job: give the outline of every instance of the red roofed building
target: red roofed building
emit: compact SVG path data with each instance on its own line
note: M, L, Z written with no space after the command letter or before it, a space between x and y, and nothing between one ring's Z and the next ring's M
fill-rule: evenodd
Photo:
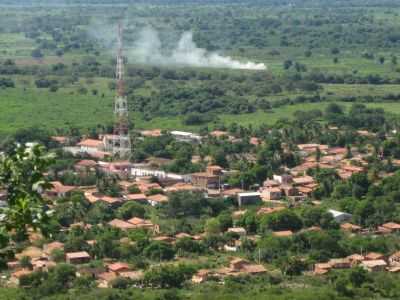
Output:
M345 155L347 153L347 149L344 147L331 147L333 148L329 148L327 152L329 153L327 154L336 155Z
M148 201L150 205L155 206L161 205L167 203L168 201L168 197L166 195L160 194L156 194L147 197L147 201Z
M118 228L122 230L128 230L137 228L132 224L128 222L118 219L114 219L108 223L110 226Z
M351 172L352 174L357 173L363 172L364 170L364 168L362 167L350 165L345 165L341 167L341 170L348 171L346 172Z
M66 262L72 264L82 264L87 263L89 262L91 258L89 254L85 251L80 251L82 252L74 252L66 253Z
M107 266L109 271L114 272L117 274L128 271L131 269L129 265L126 263L121 262L117 262L112 264L111 264Z
M371 252L365 255L365 260L384 260L385 258L385 256L383 254L375 252Z
M69 138L64 136L53 136L52 135L51 140L56 142L61 145L64 145L68 143L69 142Z
M133 225L135 229L136 228L140 228L147 229L151 230L156 233L159 231L159 228L157 224L153 224L150 220L146 220L136 217L129 219L127 222Z
M98 200L102 201L111 206L117 205L117 204L121 203L121 199L116 197L104 196L100 196L102 197Z
M353 265L357 265L363 261L364 261L365 257L363 255L357 254L353 254L351 255L350 255L346 257L350 262Z
M313 184L315 182L313 178L314 177L308 176L304 176L300 177L297 177L293 178L293 181L294 185L298 186L303 185Z
M184 233L179 233L175 235L175 238L178 239L184 238L188 238L192 239L193 238L190 234Z
M285 230L287 231L274 231L272 234L276 237L291 237L293 234L293 232L289 230Z
M298 147L300 151L303 151L309 154L316 152L318 148L321 151L326 151L330 148L326 145L316 144L300 144L296 146Z
M147 196L145 194L139 193L141 194L129 194L125 196L125 200L128 201L132 201L144 203L147 202Z
M162 133L161 129L155 129L151 130L144 130L140 131L140 133L142 136L149 137L159 137L163 134Z
M387 264L384 260L380 259L376 259L378 260L366 260L362 262L361 262L360 266L367 270L371 272L383 271L386 269L387 265Z
M210 135L214 137L219 138L226 136L230 135L229 134L228 132L219 130L215 130L211 132L210 131Z
M345 231L355 233L355 232L359 232L363 229L361 227L350 223L344 223L340 225L340 228Z
M46 191L46 195L49 197L64 197L71 193L72 191L77 189L77 187L73 186L66 186L61 183L62 182L57 181L53 181L52 183L51 181L52 187L52 188Z
M314 267L314 274L317 275L323 275L329 272L332 268L331 264L329 263L316 263Z
M215 175L222 175L223 168L217 165L209 165L208 167L207 165L206 171L208 174Z
M75 164L75 170L79 172L82 172L95 171L95 170L97 166L97 162L93 160L82 160Z
M386 223L381 225L381 226L386 229L390 230L392 232L399 232L400 230L400 224L393 222L390 222Z
M80 148L81 152L85 152L89 154L93 152L100 151L104 151L104 144L102 140L90 139L85 139L78 143L78 145Z

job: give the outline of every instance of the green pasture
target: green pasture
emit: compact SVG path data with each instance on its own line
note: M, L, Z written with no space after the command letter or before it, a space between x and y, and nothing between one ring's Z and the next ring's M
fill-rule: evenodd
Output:
M83 129L99 125L111 124L113 116L113 102L114 92L107 89L107 80L97 79L92 83L88 83L84 80L76 84L62 88L55 92L51 92L47 89L39 89L33 86L32 80L22 77L17 79L18 88L10 89L0 89L0 133L12 133L21 128L27 128L35 126L52 130L59 128L77 127ZM218 115L218 121L227 124L235 122L245 126L258 126L262 124L272 124L282 118L291 118L294 112L301 110L324 109L328 103L308 103L284 106L264 112L260 110L250 114L229 115L225 114ZM324 91L338 96L375 94L376 95L384 94L389 92L400 93L400 86L393 85L385 86L339 85L324 85ZM163 117L158 117L148 121L144 120L141 114L133 112L130 117L136 128L156 128L190 130L197 130L199 126L185 126L182 121L185 116ZM391 113L400 114L400 103L368 103L369 107L380 107ZM88 91L86 95L78 92L79 87L85 87ZM92 95L92 90L99 90L97 95ZM352 103L340 103L347 107ZM145 94L145 89L140 92Z

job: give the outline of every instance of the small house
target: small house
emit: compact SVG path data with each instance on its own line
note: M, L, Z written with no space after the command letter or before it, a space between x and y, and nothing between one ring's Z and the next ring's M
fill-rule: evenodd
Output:
M90 255L85 251L82 251L78 252L74 252L66 253L66 262L72 264L81 264L88 263L91 259Z
M386 229L387 229L391 232L400 232L400 224L393 222L389 222L387 223L381 225L381 226Z
M387 266L387 264L384 260L380 259L376 260L368 260L361 262L360 266L367 270L371 272L384 271Z
M111 272L115 272L113 273L120 274L118 273L129 271L131 269L129 265L126 263L121 262L118 262L108 265L108 270Z
M375 252L371 252L365 255L365 260L384 260L385 258L385 256L383 254Z
M246 234L247 233L245 228L241 227L230 227L232 228L228 228L227 232L238 234L240 236L245 236Z
M332 216L336 222L341 223L347 222L352 219L352 215L348 213L335 210L331 209L328 210L328 211Z
M344 223L340 225L340 228L344 231L353 233L357 233L361 231L363 229L360 226L349 223Z
M260 202L261 200L261 194L258 192L244 192L242 193L238 193L237 197L238 203L239 206L251 204L255 204Z

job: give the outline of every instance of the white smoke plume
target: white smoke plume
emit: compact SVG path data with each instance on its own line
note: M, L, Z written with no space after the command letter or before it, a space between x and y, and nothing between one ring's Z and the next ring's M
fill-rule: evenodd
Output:
M132 51L129 53L136 62L145 64L171 66L182 66L201 67L222 68L256 70L266 70L265 64L261 63L255 63L250 61L246 62L242 62L234 59L228 56L223 56L215 52L209 52L205 49L199 48L195 43L191 32L187 32L183 33L175 47L168 53L163 52L163 45L160 39L157 31L150 27L147 27L141 30L138 38L134 43Z

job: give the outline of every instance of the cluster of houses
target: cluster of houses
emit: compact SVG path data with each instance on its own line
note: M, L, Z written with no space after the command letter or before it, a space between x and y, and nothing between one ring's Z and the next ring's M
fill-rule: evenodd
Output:
M367 228L363 228L360 226L350 223L347 222L340 225L342 230L348 232L355 234L367 234L382 235L395 233L399 233L400 231L400 224L393 222L388 222L381 225L374 229Z
M342 147L329 147L328 145L316 144L300 144L296 146L299 148L299 153L303 156L304 160L303 164L297 166L290 171L293 174L305 173L309 169L318 167L322 169L324 168L337 170L338 175L343 179L347 179L353 175L353 174L363 172L368 164L364 159L366 157L362 154L360 154L356 148L349 149Z
M229 267L224 267L217 269L202 269L197 272L192 278L192 282L197 284L202 283L212 278L222 280L228 276L253 275L257 275L264 274L267 272L266 268L260 264L255 264L251 263L244 259L240 258L235 258L230 261Z
M76 277L87 276L95 280L99 287L109 287L113 280L119 277L127 278L135 280L139 280L143 278L143 271L139 270L135 270L128 264L124 262L114 261L104 261L104 266L96 267L90 267L88 264L92 259L89 253L85 251L81 251L77 252L69 252L65 253L65 262L77 266ZM10 279L10 284L18 285L21 277L30 274L35 271L47 271L52 267L56 266L57 263L53 260L54 251L64 251L64 244L60 242L56 241L45 245L44 245L42 249L35 247L29 247L17 255L16 258L29 257L30 261L30 266L21 266L21 262L17 260L11 261L7 263L8 269L12 271ZM96 241L91 241L92 246Z
M279 200L285 197L294 201L298 201L310 196L318 186L318 184L313 177L305 175L308 170L316 168L327 169L335 169L341 179L347 179L356 173L364 172L368 162L363 160L363 155L357 153L356 149L351 150L353 153L351 158L348 158L348 149L340 147L329 147L328 145L314 144L298 144L298 152L303 158L303 163L291 169L285 175L274 175L272 179L266 180L260 189L261 197L264 201L275 200Z
M373 272L382 271L386 271L394 273L400 272L400 251L398 251L389 256L386 256L380 253L372 252L368 253L364 255L358 254L353 254L344 258L332 259L325 263L319 263L315 264L314 269L314 275L323 275L327 273L331 270L338 269L346 269L358 266L368 271Z
M88 172L96 169L108 174L115 174L122 178L156 177L166 185L177 185L169 186L170 190L199 189L203 191L210 197L220 196L227 197L236 197L239 205L265 201L273 201L285 198L297 202L310 196L319 184L310 176L305 175L307 170L318 167L335 169L341 178L346 179L356 173L363 172L367 164L363 155L358 153L357 150L318 144L298 144L298 153L303 159L303 163L291 169L287 169L287 173L280 175L274 175L272 179L268 179L258 190L246 191L239 189L231 189L222 181L226 176L236 171L223 170L220 166L211 165L203 172L183 175L166 173L159 168L171 160L159 158L152 158L142 164L134 164L127 162L97 162L110 155L110 135L103 135L96 139L85 138L74 146L65 146L64 150L77 154L84 154L94 158L80 161L74 168L79 172ZM172 131L168 133L180 141L191 142L201 142L204 137L188 132ZM233 143L238 140L224 131L216 130L209 133L210 137L219 139L223 138ZM165 133L158 129L141 131L140 134L144 137L159 137ZM261 145L260 140L253 136L249 142L254 145ZM165 201L164 197L158 196L154 201L150 200L155 204L159 198ZM66 141L61 137L53 137L57 141Z
M358 266L363 268L368 271L374 272L379 271L386 271L396 273L400 271L400 251L398 251L389 256L385 256L384 254L373 252L368 253L364 255L360 254L353 254L345 258L331 259L328 262L315 264L314 269L314 274L321 275L328 273L331 269L344 269ZM400 233L400 224L394 222L390 222L383 224L376 229L371 231L370 229L363 229L362 227L347 222L340 225L340 226L343 231L351 234L371 234L375 235L388 234Z
M68 186L56 181L52 182L52 188L46 192L45 196L51 199L67 196L74 191L80 190L91 204L102 202L114 208L130 201L157 206L167 203L171 192L182 191L201 191L208 197L220 197L236 199L239 206L256 203L268 203L270 207L259 207L257 214L270 214L287 208L288 203L299 203L311 195L319 185L313 177L306 175L307 170L317 167L335 169L342 179L346 179L355 173L364 172L367 164L363 156L352 148L349 156L349 149L317 144L306 144L298 145L298 153L303 157L303 164L286 170L285 174L276 175L264 182L262 186L249 191L238 188L230 188L224 181L225 176L236 171L226 170L217 165L208 164L204 172L183 175L167 173L159 168L163 165L171 162L167 159L151 158L140 164L134 164L128 161L107 161L107 157L111 156L112 135L104 135L96 139L86 138L77 143L73 143L64 137L53 137L53 140L62 145L64 150L79 156L88 157L77 162L74 167L74 172L83 176L97 172L116 175L121 191L117 198L102 194L95 186ZM93 258L85 251L65 253L64 260L68 263L77 265L77 276L90 276L97 281L99 287L109 287L111 282L118 277L123 277L139 280L144 276L141 270L134 270L126 263L105 260L104 267L98 268L86 267ZM359 265L371 271L386 270L393 272L400 270L400 252L388 257L369 252L366 256L355 254L343 259L333 259L325 263L315 264L314 274L324 274L333 269L341 269ZM56 250L64 251L64 244L56 241L45 245L41 248L29 247L17 255L17 259L26 256L30 257L30 268L22 267L19 260L9 262L8 267L12 272L10 282L18 283L20 277L36 270L46 270L56 264L51 254ZM227 268L200 270L192 277L192 283L201 283L211 278L222 279L229 276L265 274L266 268L259 264L253 264L240 258L233 258ZM153 240L173 244L182 237L198 241L204 239L204 234L194 235L179 233L173 236L160 235L159 225L148 219L135 217L128 220L116 219L111 220L108 225L124 231L144 229L153 233ZM236 237L219 250L229 252L236 252L241 246L241 237L257 240L259 236L247 236L246 229L239 227L233 227L226 230ZM354 234L368 232L359 226L349 223L352 217L350 214L333 210L329 210L335 220L341 224L342 230ZM204 137L191 133L171 130L170 134L178 140L193 143L201 143ZM400 231L400 224L390 222L377 227L375 234L388 234ZM235 144L238 139L225 132L216 130L208 134L213 138L223 138ZM142 137L159 137L165 133L158 129L141 131ZM271 233L277 237L289 237L296 233L290 231L278 231ZM233 212L233 218L236 219L244 214L246 209ZM256 146L262 144L258 138L252 137L249 142ZM73 224L73 226L91 227L87 224ZM86 241L90 245L94 245L97 241ZM7 197L0 192L0 200ZM304 230L322 230L316 227ZM288 202L281 201L288 198ZM198 158L193 157L193 162Z

